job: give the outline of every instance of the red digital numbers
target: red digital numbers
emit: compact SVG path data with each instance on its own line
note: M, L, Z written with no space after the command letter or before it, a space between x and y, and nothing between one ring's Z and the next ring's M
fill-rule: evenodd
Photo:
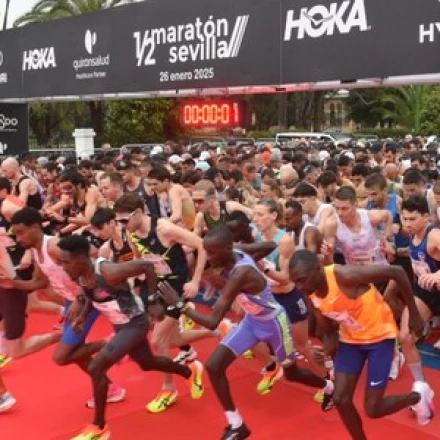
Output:
M238 126L240 123L240 107L238 103L234 102L198 102L194 103L187 103L182 106L182 121L184 126Z

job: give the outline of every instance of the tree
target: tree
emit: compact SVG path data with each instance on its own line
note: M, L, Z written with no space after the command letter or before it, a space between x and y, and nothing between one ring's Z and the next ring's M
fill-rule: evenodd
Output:
M348 118L359 124L368 127L384 126L386 122L383 117L383 110L385 104L381 101L381 97L386 93L388 93L387 89L360 89L358 90L351 90L346 104L348 108Z
M425 133L429 135L436 135L440 134L440 87L432 87L425 97L425 101L422 113L422 118L421 130Z
M418 85L416 86L412 86L392 89L387 93L382 96L380 100L382 104L389 104L392 108L384 108L382 111L382 117L403 128L406 128L414 133L420 133L422 116L424 103L424 99L429 88L428 86Z
M80 15L85 13L94 12L113 7L134 2L134 0L40 0L31 10L20 17L14 22L14 26L21 26L36 23L40 23L62 18L67 18ZM96 133L96 140L98 144L103 140L105 103L102 101L89 101L88 106L90 114L90 121Z
M96 12L105 9L125 4L133 3L133 0L40 0L31 10L18 18L14 23L15 27L36 23L47 22L56 19L67 18L91 12Z
M178 133L174 132L167 132L167 128L177 126L173 123L178 119L177 110L177 101L170 99L149 99L147 100L137 100L109 101L107 108L107 114L105 126L105 137L113 144L118 145L122 145L126 143L143 143L156 142L163 139L164 135L171 137L175 137Z

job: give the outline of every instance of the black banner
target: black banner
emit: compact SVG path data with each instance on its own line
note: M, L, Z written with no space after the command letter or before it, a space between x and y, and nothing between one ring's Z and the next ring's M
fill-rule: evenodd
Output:
M183 8L177 8L174 0L150 0L145 2L109 9L101 12L0 32L0 100L13 99L87 97L167 91L252 86L279 86L306 82L345 81L440 72L440 1L389 0L382 2L374 0L224 0L215 3L204 0L187 0Z
M283 30L282 35L282 74L281 83L287 84L292 83L381 78L392 76L415 75L440 72L440 2L436 0L415 1L411 0L283 0L282 15Z
M9 155L7 156L22 154L29 150L28 139L28 108L27 104L8 104L0 103L0 155Z

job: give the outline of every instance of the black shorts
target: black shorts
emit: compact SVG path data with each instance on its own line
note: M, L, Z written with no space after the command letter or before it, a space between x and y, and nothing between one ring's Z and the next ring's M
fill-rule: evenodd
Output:
M307 319L309 314L308 307L302 292L301 292L295 287L292 291L286 294L273 294L278 303L282 305L285 309L291 323L294 324L303 321Z
M147 340L148 324L148 320L145 314L142 314L131 319L130 323L115 326L115 334L111 340L103 347L102 352L105 356L108 359L114 364L120 361L124 356L128 355L135 361L139 363L144 359L145 355L151 356L151 350Z
M414 288L414 295L418 298L428 307L434 317L435 316L440 315L440 292L435 291L433 292L422 289L417 283Z
M11 340L20 339L23 335L25 330L27 301L28 297L27 293L19 290L0 289L0 319L2 318L4 325L4 330L6 339Z

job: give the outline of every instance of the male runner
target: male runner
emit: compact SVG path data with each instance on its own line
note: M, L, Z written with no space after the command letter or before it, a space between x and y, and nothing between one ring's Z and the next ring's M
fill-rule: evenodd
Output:
M61 253L58 246L59 238L45 235L42 228L43 219L37 210L33 208L24 208L13 215L11 222L17 238L17 242L25 248L31 250L33 258L43 273L48 277L50 285L54 292L65 299L65 311L66 321L62 337L55 350L53 356L54 362L58 365L63 366L75 363L88 374L88 368L93 354L100 350L104 344L104 341L97 341L89 343L84 343L94 323L99 316L98 310L92 309L88 315L85 323L80 332L73 328L72 322L82 308L82 304L78 298L82 291L81 287L71 279L58 263L61 261ZM126 390L112 383L107 398L108 402L114 403L125 399ZM92 399L87 402L87 407L93 407L94 403Z
M414 287L415 303L425 323L434 316L440 316L440 231L430 223L430 215L428 203L424 195L413 195L402 202L402 214L405 227L411 235L410 240L410 256L415 278ZM406 307L402 315L400 337L403 352L407 361L408 366L415 381L425 381L421 362L421 358L416 346L416 341L409 326L409 311Z
M331 395L333 391L333 382L314 375L309 370L298 367L295 361L294 348L290 323L284 309L275 299L262 272L258 268L253 259L244 253L233 248L233 235L226 225L220 225L209 231L203 241L210 265L218 269L223 269L226 281L219 298L215 303L211 316L186 307L175 290L166 282L160 284L160 294L168 304L172 305L198 323L208 328L215 329L229 310L236 297L245 312L245 318L235 327L215 350L206 365L214 390L225 412L228 424L221 440L238 440L248 438L250 433L232 399L226 374L227 368L246 351L260 342L266 342L271 346L277 359L284 366L284 375L287 380L299 382L317 388L325 388L326 396L322 407L325 411L331 408Z
M290 276L301 290L311 297L319 324L323 330L324 338L324 354L331 356L336 353L334 358L335 376L335 388L333 399L342 420L354 440L367 440L360 417L353 403L354 392L365 363L368 362L367 373L367 387L364 401L366 414L372 418L380 418L410 406L415 410L420 424L428 423L433 415L431 408L433 392L426 383L420 381L414 382L413 391L404 395L384 397L394 351L397 327L391 310L373 284L391 279L395 281L401 291L409 311L409 328L417 334L421 334L424 324L414 300L411 285L402 268L397 266L368 265L363 267L334 265L322 267L316 254L305 249L295 253L290 262ZM332 323L332 320L339 323L339 333Z
M178 364L165 357L153 356L146 336L148 329L148 322L142 301L130 289L126 279L143 274L147 277L150 292L156 292L157 280L153 264L140 260L114 264L98 257L94 264L89 257L90 245L84 237L72 236L63 239L58 243L61 253L62 268L76 281L82 285L85 294L86 302L82 313L74 323L74 327L80 329L84 323L92 305L107 317L115 329L115 336L99 352L90 363L88 369L92 379L95 405L95 413L93 424L89 426L73 440L106 440L111 436L106 424L105 415L109 381L106 375L107 371L127 354L145 371L155 370L179 375L187 379L194 399L199 399L203 394L202 376L203 368L201 362L195 361L189 366Z
M197 295L202 275L206 262L206 256L201 238L164 218L148 217L144 212L144 204L141 198L134 194L126 194L117 201L114 207L116 214L116 221L125 224L126 229L131 233L131 239L136 249L144 260L154 264L155 271L159 279L169 281L182 297L189 299ZM160 322L155 323L151 340L153 346L161 356L171 357L171 348L183 346L199 339L211 336L218 336L218 334L206 329L186 330L181 332L179 328L179 314L176 310L170 309L166 312L167 316ZM147 405L147 410L154 413L162 412L177 401L178 395L171 374L165 374L163 386L156 398ZM198 254L195 270L192 279L183 247L184 246L197 250ZM148 291L148 295L154 295L155 292ZM147 302L147 298L143 297L144 302Z

